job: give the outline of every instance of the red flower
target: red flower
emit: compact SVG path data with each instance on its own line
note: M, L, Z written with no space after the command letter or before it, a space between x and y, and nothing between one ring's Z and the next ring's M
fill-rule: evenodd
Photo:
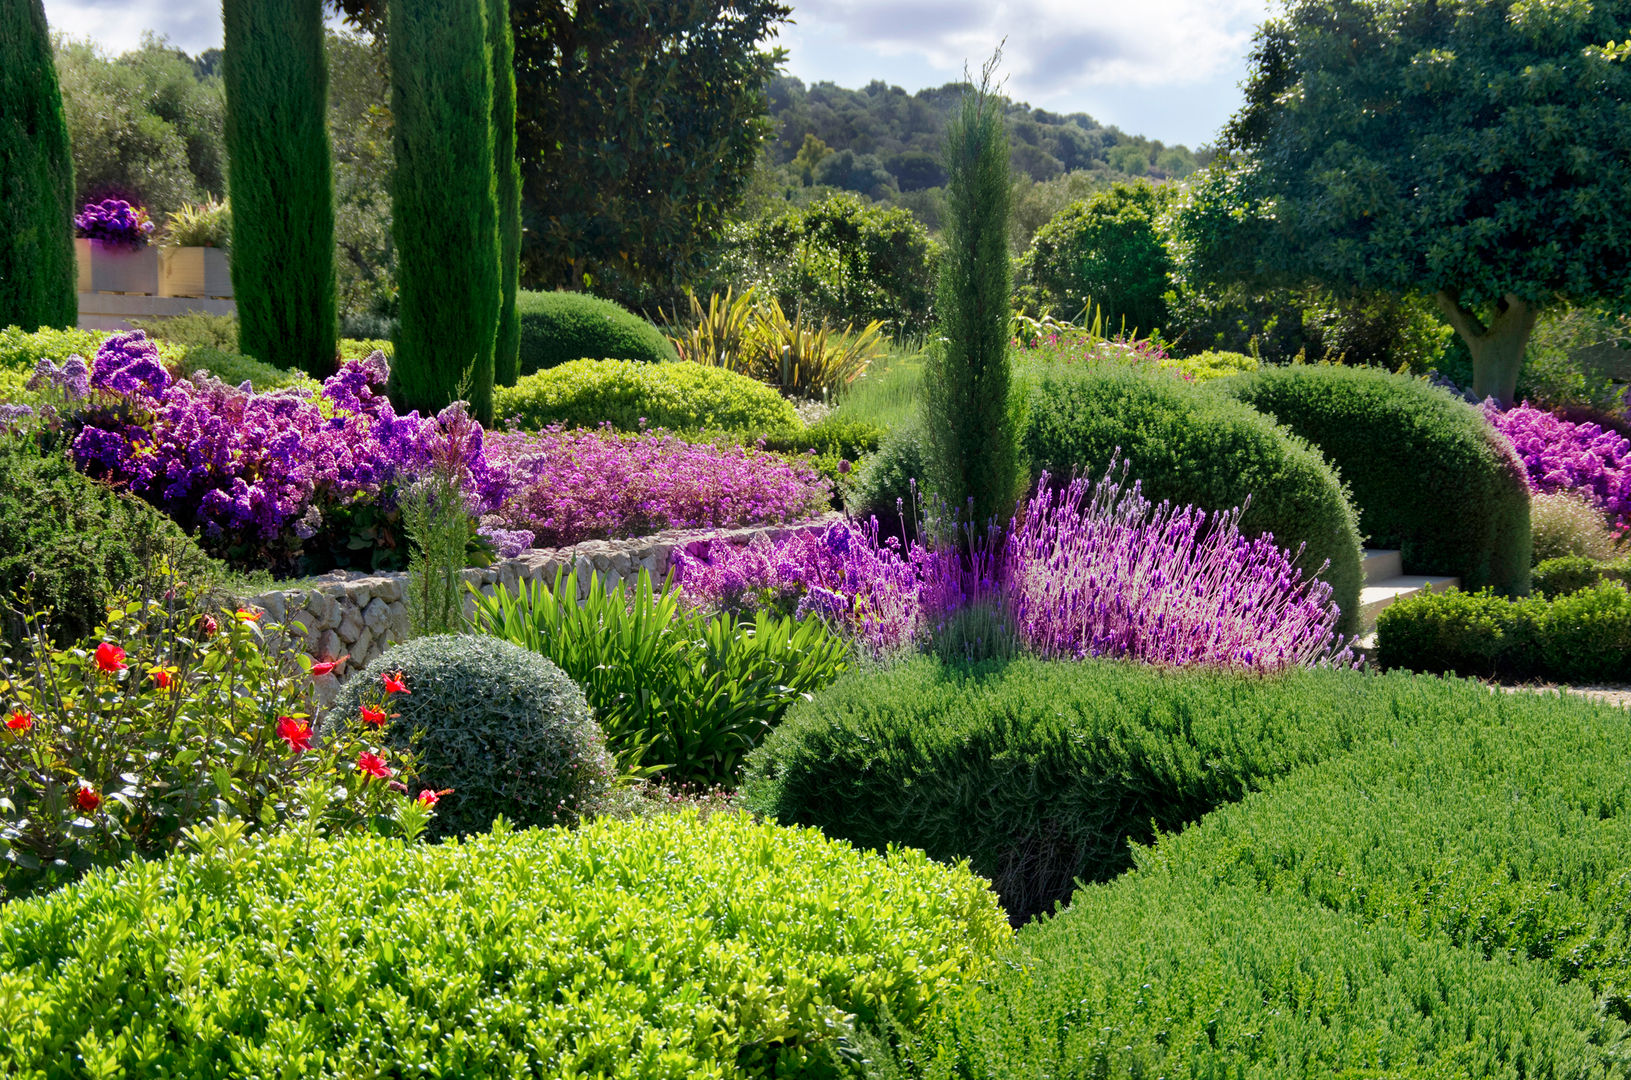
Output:
M302 722L288 716L281 716L278 721L276 735L285 741L295 753L303 752L311 748L312 729L309 723Z
M387 779L395 774L386 764L383 758L371 752L365 751L358 756L357 768L371 778Z
M239 622L258 622L264 615L264 611L240 608L235 611L234 616Z
M174 680L170 672L162 668L153 668L148 672L157 689L164 690L170 688Z
M382 726L387 720L387 713L382 709L371 707L365 704L360 707L361 718L365 723L376 726Z
M26 732L34 725L34 718L31 713L24 709L19 708L10 715L5 722L5 726L10 730L20 733Z
M86 813L94 812L100 805L103 797L91 786L82 786L75 792L75 805L82 811Z
M442 796L451 793L452 789L445 789L438 791L428 789L424 789L418 794L417 801L425 806L432 807L436 806Z
M217 633L218 625L215 619L211 616L205 615L200 626L204 637L212 637Z
M402 670L398 669L395 673L387 672L382 673L382 679L387 693L401 693L412 696L406 686Z
M102 642L95 651L95 661L101 672L109 674L124 670L129 666L125 663L126 653L122 648L109 642Z
M349 654L334 660L314 663L310 670L310 675L314 678L330 674L339 666L349 659Z

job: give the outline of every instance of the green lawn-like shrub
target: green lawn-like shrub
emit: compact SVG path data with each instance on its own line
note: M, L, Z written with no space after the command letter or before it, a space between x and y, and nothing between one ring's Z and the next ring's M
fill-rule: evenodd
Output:
M1009 937L984 882L907 850L876 857L823 837L722 812L522 833L505 829L459 842L420 846L374 838L242 840L216 829L200 837L199 853L107 871L49 896L8 905L0 929L0 990L9 1006L0 1034L0 1073L46 1079L111 1075L239 1078L425 1075L480 1077L837 1077L863 1074L857 1038L886 1014L908 1032L922 1028L937 1007L991 970L991 953Z
M571 824L594 809L609 787L613 765L581 689L550 660L504 641L477 635L441 635L417 639L392 648L344 684L324 720L323 730L356 713L388 673L401 672L408 692L390 695L390 710L401 715L384 730L392 745L417 749L421 781L429 788L453 790L439 804L430 829L433 836L463 835L487 829L497 815L522 825Z
M257 392L297 386L316 390L318 383L299 369L280 369L245 355L209 347L201 346L188 349L179 366L181 375L190 376L200 371L206 371L228 385L237 386L248 381Z
M1469 589L1493 588L1506 596L1528 593L1531 552L1528 485L1523 465L1477 409L1418 379L1373 368L1320 365L1271 367L1221 384L1224 392L1269 415L1314 446L1332 462L1347 486L1369 546L1400 549L1406 572L1458 576Z
M651 362L679 360L672 345L655 326L612 301L580 293L521 291L517 293L516 310L520 325L520 374L524 376L579 359L613 359Z
M801 426L793 407L773 389L746 376L693 363L651 363L611 359L571 360L520 379L515 386L495 391L495 416L502 422L533 430L556 424L566 427L596 427L605 422L622 431L638 431L642 426L680 432L718 431L731 433L793 435Z
M920 658L885 671L853 673L793 710L750 758L742 789L745 806L786 823L808 824L868 848L904 843L945 860L968 858L977 872L991 879L1015 919L1047 910L1070 895L1074 879L1104 880L1128 867L1127 838L1149 838L1151 826L1172 830L1290 770L1414 723L1478 706L1481 700L1411 676L1372 677L1334 670L1298 670L1270 677L1191 670L1168 671L1113 661L1063 662L1028 660L972 671Z
M1533 585L1535 593L1549 599L1575 592L1592 586L1603 580L1631 583L1631 560L1598 561L1584 556L1566 556L1544 560L1538 564L1533 571Z
M28 333L16 326L0 327L0 367L31 371L39 360L48 359L60 366L70 355L79 355L88 360L92 359L106 334L97 331L70 329L42 329Z
M1021 432L1021 447L1035 475L1045 469L1057 483L1079 474L1102 477L1118 450L1148 498L1220 511L1251 501L1241 520L1242 530L1252 537L1271 532L1279 544L1293 552L1306 544L1299 565L1311 573L1330 561L1324 574L1343 613L1339 631L1355 633L1362 576L1358 524L1337 476L1318 451L1248 406L1178 380L1169 374L1108 366L1044 370L1036 379Z

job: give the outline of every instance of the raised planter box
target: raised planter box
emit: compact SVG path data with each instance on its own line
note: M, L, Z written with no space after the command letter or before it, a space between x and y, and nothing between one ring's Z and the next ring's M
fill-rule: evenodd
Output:
M134 248L90 239L91 291L98 292L129 293L156 295L158 288L158 250L150 246Z
M227 298L233 295L229 264L226 252L214 247L175 247L161 250L159 268L158 295L165 297Z

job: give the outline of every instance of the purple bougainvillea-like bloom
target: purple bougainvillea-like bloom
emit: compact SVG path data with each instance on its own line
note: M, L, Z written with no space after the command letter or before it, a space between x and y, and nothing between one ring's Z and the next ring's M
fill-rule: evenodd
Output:
M1570 493L1584 498L1621 527L1631 523L1631 443L1615 432L1590 422L1573 423L1525 403L1504 411L1487 402L1484 413L1494 427L1509 440L1524 465L1532 488L1541 493Z

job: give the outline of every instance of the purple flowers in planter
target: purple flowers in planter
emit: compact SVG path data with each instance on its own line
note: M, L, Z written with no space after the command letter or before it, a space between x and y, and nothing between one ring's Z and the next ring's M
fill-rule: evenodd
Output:
M81 237L97 240L105 243L137 247L144 245L154 228L145 210L125 200L109 198L99 203L85 205L82 213L75 217L75 225Z
M1631 443L1618 434L1591 422L1577 423L1567 421L1525 403L1502 412L1490 402L1485 405L1485 415L1497 430L1507 437L1525 466L1533 490L1543 493L1571 492L1594 504L1618 525L1631 524Z

